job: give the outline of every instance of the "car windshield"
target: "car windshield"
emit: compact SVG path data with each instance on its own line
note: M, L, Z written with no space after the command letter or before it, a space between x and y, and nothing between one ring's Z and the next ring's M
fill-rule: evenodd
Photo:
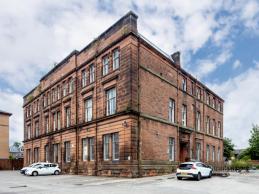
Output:
M187 170L192 168L193 164L185 163L181 164L180 163L179 169L183 169Z

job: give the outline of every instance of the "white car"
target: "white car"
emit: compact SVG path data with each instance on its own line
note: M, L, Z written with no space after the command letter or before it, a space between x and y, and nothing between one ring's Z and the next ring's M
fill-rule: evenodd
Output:
M201 178L206 177L210 178L212 175L212 171L213 171L211 167L201 162L186 162L180 164L177 169L176 174L178 180L182 180L182 178L194 178L199 181Z
M45 163L45 164L32 167L28 168L25 172L26 175L30 175L34 176L41 175L59 175L61 171L57 164L51 163Z
M45 162L36 162L38 163L34 163L26 167L23 167L20 171L21 174L25 174L25 172L28 168L35 167L41 165L48 164Z

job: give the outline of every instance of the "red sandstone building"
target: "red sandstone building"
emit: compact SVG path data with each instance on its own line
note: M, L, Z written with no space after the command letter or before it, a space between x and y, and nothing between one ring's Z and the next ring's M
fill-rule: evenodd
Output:
M194 159L214 164L220 164L223 159L223 100L217 95L187 72L180 67L179 52L169 56L163 53L139 34L137 28L137 17L134 13L129 12L92 42L80 51L74 51L57 65L41 79L39 85L30 92L24 96L24 137L25 165L39 161L49 161L58 163L64 172L97 175L125 176L134 177L170 173L179 162Z

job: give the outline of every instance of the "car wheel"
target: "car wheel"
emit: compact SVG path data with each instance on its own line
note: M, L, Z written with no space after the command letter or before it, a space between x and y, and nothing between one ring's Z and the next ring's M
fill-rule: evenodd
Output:
M37 171L33 171L35 172L32 172L32 176L38 176L38 172Z
M213 177L212 176L212 171L210 171L210 173L208 177L209 178Z
M199 172L196 179L198 181L200 181L201 177L201 173Z
M178 180L182 180L182 177L177 177Z
M54 173L54 175L59 175L59 171L57 169Z

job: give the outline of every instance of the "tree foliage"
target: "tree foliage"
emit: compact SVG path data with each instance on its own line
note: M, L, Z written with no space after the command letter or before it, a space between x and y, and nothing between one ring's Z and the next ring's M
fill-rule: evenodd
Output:
M253 127L251 131L250 130L251 136L249 140L249 148L251 155L251 159L257 159L258 161L259 157L259 126L257 125L253 125Z
M224 157L227 157L225 158L230 159L233 154L234 148L234 144L233 144L231 139L228 138L224 138L223 142L224 146L224 154L223 152Z

